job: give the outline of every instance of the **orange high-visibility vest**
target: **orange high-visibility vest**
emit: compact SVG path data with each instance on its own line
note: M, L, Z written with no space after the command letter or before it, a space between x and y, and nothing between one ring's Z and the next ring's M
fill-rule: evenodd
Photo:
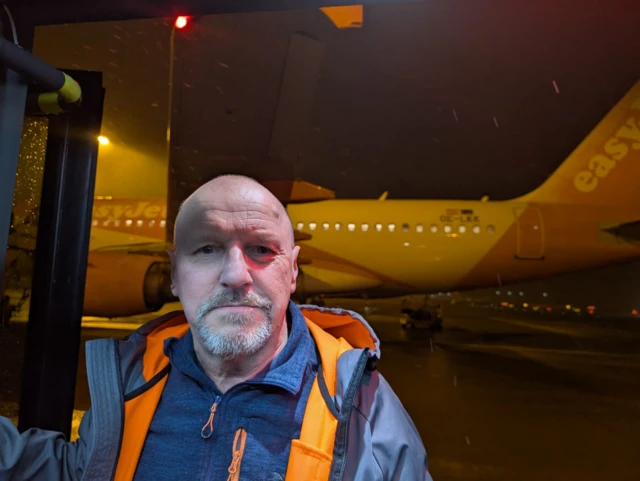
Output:
M164 340L170 337L183 337L189 328L183 316L179 316L174 320L170 321L147 337L147 344L143 360L143 375L148 381L146 390L130 399L125 398L124 413L124 426L120 451L114 479L118 481L129 481L133 480L139 458L142 451L147 433L168 377L169 360L163 353ZM292 440L286 477L286 481L328 481L333 458L333 452L338 421L327 404L322 394L317 373L307 402L301 428L300 438ZM353 347L343 338L336 338L305 317L307 325L317 346L320 357L320 367L329 395L334 397L336 389L337 361L340 355ZM241 451L239 460L235 460L230 467L229 481L239 479L241 468ZM238 438L243 450L246 433L238 433Z

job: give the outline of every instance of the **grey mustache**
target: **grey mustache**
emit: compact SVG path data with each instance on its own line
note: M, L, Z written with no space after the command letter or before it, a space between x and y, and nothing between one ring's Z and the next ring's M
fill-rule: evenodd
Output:
M198 317L202 317L218 307L233 305L244 305L268 310L272 308L272 303L267 299L253 293L244 293L237 291L227 291L212 297L204 303L202 305L198 311Z

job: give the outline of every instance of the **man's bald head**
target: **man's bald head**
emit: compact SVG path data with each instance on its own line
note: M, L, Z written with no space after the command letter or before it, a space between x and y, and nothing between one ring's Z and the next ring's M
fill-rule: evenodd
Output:
M282 203L266 188L256 180L246 176L230 174L219 176L204 184L191 194L180 206L174 226L174 243L177 247L179 231L182 227L183 221L186 217L192 217L194 210L200 210L219 206L223 208L236 202L245 202L248 206L254 203L258 203L268 209L273 217L279 222L285 225L290 234L291 248L295 243L293 226L286 210Z
M249 357L263 351L274 357L287 338L287 314L291 296L297 288L299 246L295 246L291 222L284 207L270 191L253 179L236 175L225 175L211 180L196 190L183 204L176 219L174 237L174 248L169 250L172 266L172 291L180 300L194 336L194 346L200 359L208 357L220 360L234 359L240 356Z

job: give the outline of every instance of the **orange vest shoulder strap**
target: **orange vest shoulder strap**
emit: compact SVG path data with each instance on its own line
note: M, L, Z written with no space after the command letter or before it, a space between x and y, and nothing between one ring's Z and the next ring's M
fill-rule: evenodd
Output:
M148 431L167 380L170 366L169 359L163 354L164 340L172 336L180 337L187 333L188 327L179 317L171 323L164 326L156 332L151 333L147 339L147 344L143 358L143 376L149 381L143 386L144 392L140 393L133 392L130 396L125 396L124 413L124 424L120 449L114 481L129 481L133 480L146 437Z
M137 466L151 422L168 378L168 366L160 373L162 377L145 392L125 402L124 411L124 428L118 461L115 474L114 481L133 481Z
M304 479L306 481L328 481L333 457L333 451L338 421L337 414L331 397L335 395L336 389L337 360L342 353L352 348L344 339L337 339L324 331L312 322L306 319L307 324L316 344L320 359L320 368L314 380L306 406L302 424L300 438L292 441L286 477L286 481L295 481Z

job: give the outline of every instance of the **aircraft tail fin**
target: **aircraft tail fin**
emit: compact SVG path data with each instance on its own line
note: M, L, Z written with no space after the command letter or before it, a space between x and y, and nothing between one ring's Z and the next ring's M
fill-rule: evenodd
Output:
M612 110L608 113L550 177L540 187L517 200L525 202L620 206L640 203L640 125L640 81L638 81Z

